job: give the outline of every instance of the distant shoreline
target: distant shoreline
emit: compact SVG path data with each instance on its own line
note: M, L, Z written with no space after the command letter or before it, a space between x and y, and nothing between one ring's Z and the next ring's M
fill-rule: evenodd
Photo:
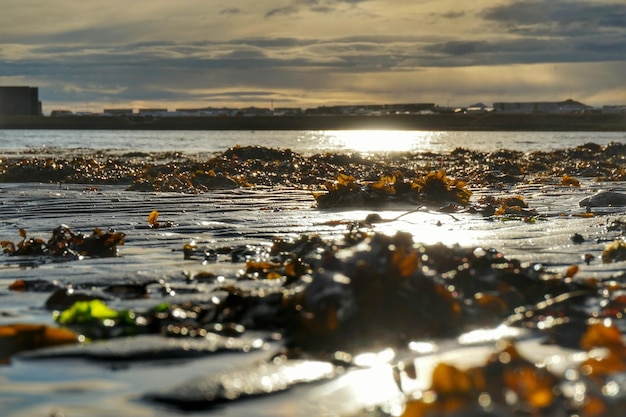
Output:
M0 129L54 129L95 130L349 130L372 129L447 131L626 131L626 114L585 113L579 114L564 113L560 114L537 113L531 114L489 113L485 114L444 114L410 115L356 116L268 116L234 117L182 116L172 117L122 116L0 116Z

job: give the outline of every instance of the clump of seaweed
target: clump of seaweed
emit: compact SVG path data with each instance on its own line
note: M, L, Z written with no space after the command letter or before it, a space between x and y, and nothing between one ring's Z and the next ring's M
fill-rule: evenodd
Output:
M475 186L502 188L506 185L527 182L533 183L550 181L567 186L578 186L579 178L590 178L605 181L622 181L626 179L626 169L623 165L624 143L612 143L605 146L590 143L570 149L532 152L527 154L508 150L484 152L458 148L449 153L415 152L378 156L376 160L362 156L346 154L324 154L304 156L291 151L254 146L232 148L207 160L199 160L197 156L187 156L176 153L162 153L113 155L100 152L90 156L61 157L43 156L3 158L0 164L0 182L48 182L94 184L122 184L135 191L201 193L216 189L226 189L253 185L309 186L317 190L326 178L336 178L343 172L356 178L373 179L381 177L381 173L391 173L398 178L398 172L405 178L411 178L417 172L429 173L444 170L449 175Z
M117 256L118 246L124 244L125 233L117 232L113 230L105 231L99 228L93 229L92 234L88 235L73 232L67 225L60 225L52 231L52 235L48 241L38 238L31 238L27 236L26 230L22 228L19 233L23 239L16 244L10 241L4 241L0 242L5 254L26 256L37 255L60 257L66 257L78 259L85 256L94 257L108 257Z
M80 339L79 335L66 329L58 328L40 324L24 323L15 323L0 326L0 364L5 364L9 363L9 358L14 354L18 352L37 349L47 347L58 346L78 343Z
M504 219L512 220L515 219L520 219L528 221L535 219L538 214L535 209L530 209L528 205L521 196L504 196L500 197L488 196L484 196L479 199L472 205L472 209L487 217L495 216Z
M578 342L578 347L584 351L587 358L569 371L570 377L566 379L551 370L549 366L538 366L524 357L518 350L516 344L511 342L500 343L496 352L490 356L484 364L466 369L460 369L451 364L441 363L433 369L431 386L417 398L410 398L407 402L403 417L449 416L458 415L491 415L490 409L508 410L513 415L562 415L563 410L569 410L568 415L603 416L619 415L624 404L623 398L608 391L607 386L617 387L626 368L626 348L622 341L621 333L615 325L609 322L599 322L588 325ZM577 386L576 395L567 392L566 386ZM607 352L598 358L597 349L603 349ZM404 378L412 377L400 366Z
M311 259L311 283L288 299L293 308L292 321L287 332L293 345L307 349L346 348L354 343L361 347L366 345L365 340L400 345L413 338L442 337L457 333L469 325L493 325L511 315L521 306L539 305L550 297L561 297L565 294L590 294L590 290L571 280L565 281L557 276L531 266L522 266L518 261L508 260L500 253L494 250L472 249L413 243L411 235L400 233L392 237L378 234L352 239L345 249L333 248L323 252L319 259ZM558 303L552 303L544 315L563 314ZM539 315L529 313L518 322L532 325Z
M467 188L467 184L463 181L447 177L444 170L430 172L425 175L408 181L400 171L395 171L390 174L382 175L377 181L359 181L353 175L341 174L333 181L325 181L324 186L326 192L313 192L319 208L372 206L395 201L403 202L429 204L456 204L462 206L467 206L472 192Z
M561 180L561 185L566 186L580 187L581 185L580 181L577 179L567 174L564 174Z
M324 186L327 192L314 192L314 196L317 201L318 207L322 208L339 207L351 207L367 205L371 206L381 204L396 196L395 181L395 177L383 177L379 181L371 182L358 181L354 176L345 174L339 174L335 181L325 181Z
M173 223L170 221L160 222L159 223L158 218L160 214L157 210L153 210L148 216L148 221L149 227L154 229L165 228L173 227Z
M77 301L67 308L61 311L54 311L53 316L56 322L81 334L91 339L101 339L159 332L161 328L161 319L168 317L167 313L170 309L170 304L162 303L144 312L139 312L129 309L116 310L110 307L103 301L99 299L86 299L81 301Z
M626 260L626 243L622 239L618 239L609 244L605 247L602 253L602 263L608 263L624 261Z
M205 170L201 169L182 171L177 167L170 172L166 171L159 171L153 174L143 175L134 180L132 184L126 188L128 191L159 192L175 192L191 194L196 194L218 189L231 189L245 185L242 181L238 181L226 175L217 175L213 169Z
M472 192L467 189L467 182L458 179L448 178L444 170L440 170L427 173L423 178L413 181L411 185L412 189L417 191L417 197L421 200L434 203L450 202L464 206L468 205Z

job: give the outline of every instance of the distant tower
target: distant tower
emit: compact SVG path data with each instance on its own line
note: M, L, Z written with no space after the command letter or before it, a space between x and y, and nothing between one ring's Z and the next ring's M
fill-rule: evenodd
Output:
M10 116L21 115L42 115L42 107L38 95L38 87L16 86L9 86L7 87L0 87L0 115Z

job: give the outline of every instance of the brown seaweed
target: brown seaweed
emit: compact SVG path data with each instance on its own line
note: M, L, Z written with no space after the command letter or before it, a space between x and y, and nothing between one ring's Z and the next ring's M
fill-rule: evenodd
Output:
M578 340L579 347L587 352L587 358L566 377L553 373L547 366L538 366L523 357L513 343L500 343L499 348L483 365L464 370L445 363L438 364L432 374L432 385L427 391L420 393L420 398L408 400L402 417L455 416L463 410L470 415L489 415L490 410L499 409L505 415L562 415L562 411L568 411L566 415L603 416L620 416L624 405L624 398L615 394L615 390L621 390L621 376L626 370L626 350L619 330L612 323L591 323ZM592 351L597 348L605 349L606 353L599 356ZM578 386L574 394L566 391L567 386Z
M505 184L550 182L556 185L576 186L581 178L606 181L622 181L626 179L624 164L625 144L613 143L603 146L590 143L570 149L524 153L507 150L484 152L458 148L447 154L411 152L399 154L381 155L376 161L360 155L344 155L324 154L304 156L291 151L259 147L234 147L207 160L200 160L196 157L170 153L143 155L132 154L116 155L99 152L89 157L79 156L62 158L49 156L4 158L0 164L0 182L32 182L94 184L125 184L129 190L142 191L200 193L218 189L230 189L245 186L286 186L309 187L320 191L324 182L344 174L366 181L375 182L388 175L406 178L413 178L416 172L423 176L443 169L447 174L473 187L482 186L501 189Z
M448 178L444 170L428 172L425 176L416 175L415 179L407 180L401 172L397 171L392 174L384 175L375 181L359 181L354 176L346 174L340 174L334 182L327 181L324 185L326 192L314 192L315 196L319 208L375 206L390 202L408 202L414 204L443 205L452 203L467 207L471 193L465 182L457 179Z
M0 364L6 364L11 356L18 352L39 349L46 347L57 346L69 344L75 344L79 342L79 336L69 330L37 324L29 324L18 323L14 324L0 326Z
M117 256L118 246L124 244L124 233L113 231L115 230L104 231L99 228L94 228L91 235L86 235L82 233L74 233L67 225L60 225L52 231L52 235L48 241L38 238L28 238L25 229L20 229L20 235L23 239L16 244L9 241L4 241L0 242L5 254L17 256L30 256L34 255L71 258L78 259L85 256L94 257L110 257Z

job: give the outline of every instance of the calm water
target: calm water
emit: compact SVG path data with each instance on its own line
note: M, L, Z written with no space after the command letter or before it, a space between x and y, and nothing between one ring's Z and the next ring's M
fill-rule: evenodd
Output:
M544 150L573 147L589 142L605 145L609 143L626 141L626 132L446 132L424 131L377 131L373 130L351 131L111 131L86 130L0 130L0 152L36 148L129 150L138 151L177 151L188 153L221 152L237 144L242 146L259 145L277 148L288 148L301 153L311 153L323 151L354 151L367 152L390 151L422 151L447 152L459 147L488 151L504 148L523 151Z

